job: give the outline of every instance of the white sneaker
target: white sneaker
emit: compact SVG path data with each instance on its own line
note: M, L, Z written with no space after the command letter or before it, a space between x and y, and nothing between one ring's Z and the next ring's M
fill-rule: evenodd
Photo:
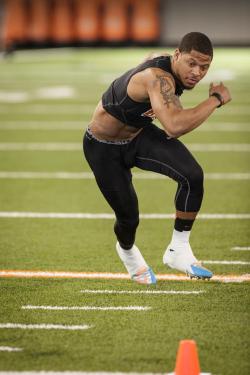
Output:
M176 269L187 274L192 278L205 279L209 279L213 276L212 272L203 267L200 262L196 259L192 251L190 244L186 243L185 245L173 246L170 244L167 249L163 257L163 263L171 268Z
M139 249L135 245L129 250L125 250L121 248L119 242L116 242L116 248L117 252L120 258L124 264L127 270L130 275L131 279L141 284L156 284L156 278L151 268L147 264L144 259Z

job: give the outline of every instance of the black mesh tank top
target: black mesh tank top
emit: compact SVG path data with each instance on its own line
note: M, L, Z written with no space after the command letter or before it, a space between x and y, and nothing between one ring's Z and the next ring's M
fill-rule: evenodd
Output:
M130 98L127 93L127 87L130 80L133 75L150 67L156 67L170 73L174 78L176 87L175 94L179 97L183 91L183 87L181 83L173 73L171 69L171 63L170 56L161 56L147 61L128 71L118 78L114 80L102 97L102 104L104 109L110 114L125 124L138 128L142 128L149 124L153 121L151 117L148 117L145 113L151 109L151 105L150 102L137 102Z

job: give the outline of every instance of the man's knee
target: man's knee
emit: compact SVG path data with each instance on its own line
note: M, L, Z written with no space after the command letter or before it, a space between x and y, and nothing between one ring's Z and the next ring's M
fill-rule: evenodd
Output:
M138 217L129 218L125 219L124 218L119 220L117 217L117 219L114 226L114 231L116 235L121 247L124 249L130 249L133 245L135 240L136 230L139 223L139 214Z
M198 164L191 168L190 171L188 175L188 181L191 189L197 190L201 190L203 189L204 175L203 171L200 165Z
M119 227L126 228L129 230L136 230L139 224L139 214L133 217L123 218L117 218L116 223Z

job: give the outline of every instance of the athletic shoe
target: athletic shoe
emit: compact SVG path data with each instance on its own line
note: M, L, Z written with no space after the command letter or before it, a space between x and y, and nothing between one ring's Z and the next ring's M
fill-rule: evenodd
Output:
M171 268L176 269L187 274L190 278L205 279L209 279L213 276L212 272L205 268L194 256L190 245L187 243L184 247L183 245L175 246L169 245L163 257L163 263Z
M119 242L117 242L116 247L117 252L119 256L127 270L132 280L136 281L137 283L144 284L155 284L157 280L152 269L148 266L139 250L135 244L130 250L125 250L121 248Z
M136 281L137 283L144 284L155 284L157 281L154 273L150 267L146 268L143 267L135 274L131 276L132 280Z

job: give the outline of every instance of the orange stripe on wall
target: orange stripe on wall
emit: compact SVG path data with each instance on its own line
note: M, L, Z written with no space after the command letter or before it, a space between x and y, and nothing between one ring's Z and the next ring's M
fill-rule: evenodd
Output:
M136 41L143 42L155 41L158 39L160 32L159 9L159 0L133 0L132 3L131 28L131 38Z
M50 8L50 4L48 0L36 0L30 2L30 19L29 36L29 40L31 40L37 42L45 42L49 37L50 20L49 18Z
M128 38L129 34L128 29L128 11L127 13L128 5L128 0L107 0L103 3L102 26L102 39L106 41L116 42L119 41L124 41Z
M25 0L5 0L5 14L3 22L3 44L5 47L11 44L16 42L20 42L24 41L27 37L27 28L28 24L26 4Z
M73 41L73 15L71 6L71 2L67 0L54 0L52 9L51 18L51 39L56 42L61 43L69 42Z
M75 39L79 41L98 41L100 34L100 23L101 25L100 18L99 8L100 0L74 0L73 4L74 8L74 12L75 18L74 16Z

